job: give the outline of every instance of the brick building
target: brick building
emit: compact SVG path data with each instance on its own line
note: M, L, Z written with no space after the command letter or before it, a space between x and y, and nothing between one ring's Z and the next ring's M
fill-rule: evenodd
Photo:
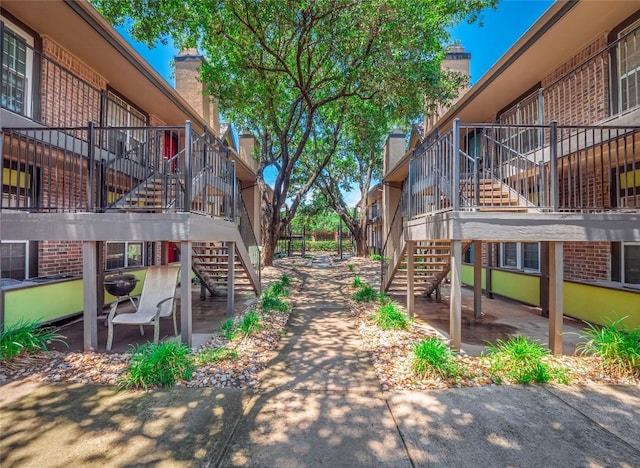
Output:
M198 67L203 58L194 51L185 51L176 57L176 91L85 1L5 1L0 6L0 39L3 45L1 88L2 198L0 204L1 275L4 281L25 281L25 288L37 283L84 275L85 316L100 308L104 299L99 279L109 272L143 268L147 265L186 260L211 292L223 284L231 297L239 281L245 281L258 292L258 233L254 232L259 197L255 185L256 166L251 153L255 140L247 135L239 148L228 133L221 135L216 102L206 94L198 78ZM243 274L231 279L215 273L201 260L214 250L219 258L223 250L241 262ZM0 305L0 324L17 320L16 311L4 310L4 291ZM87 271L97 270L98 281L86 281ZM95 336L86 336L85 345L95 348ZM183 340L190 340L187 323L183 324ZM216 262L216 271L222 270L221 262ZM183 270L183 277L190 276L191 271ZM185 295L185 309L191 306Z
M385 167L383 213L390 246L383 255L391 260L382 274L384 289L406 288L409 308L415 291L438 294L441 281L449 275L452 281L451 334L453 347L459 346L460 283L475 284L477 296L481 280L491 292L538 306L550 317L550 348L559 352L562 313L600 324L624 315L627 326L640 326L640 151L640 11L634 2L557 1L450 109L426 120L422 141L414 139L408 150ZM400 223L390 221L397 206L403 207ZM415 274L400 274L411 268ZM413 277L401 283L397 278Z

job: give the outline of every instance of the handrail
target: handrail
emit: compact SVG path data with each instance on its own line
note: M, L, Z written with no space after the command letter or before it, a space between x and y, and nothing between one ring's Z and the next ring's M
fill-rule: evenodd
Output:
M380 289L383 294L388 286L386 283L391 276L393 268L397 268L396 254L397 248L404 249L404 244L401 240L404 222L402 214L403 202L406 202L403 189L403 195L399 201L391 221L381 252L381 280Z

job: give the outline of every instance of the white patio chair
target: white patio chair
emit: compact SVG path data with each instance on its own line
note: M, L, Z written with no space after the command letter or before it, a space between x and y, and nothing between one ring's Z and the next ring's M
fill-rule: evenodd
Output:
M137 309L134 313L125 313L116 315L117 303L112 306L108 318L108 334L106 350L111 351L113 336L113 325L139 325L140 333L144 337L143 325L154 325L154 343L158 344L159 336L159 318L173 316L174 333L178 336L175 310L176 306L175 293L180 265L170 265L168 266L150 266L147 271Z

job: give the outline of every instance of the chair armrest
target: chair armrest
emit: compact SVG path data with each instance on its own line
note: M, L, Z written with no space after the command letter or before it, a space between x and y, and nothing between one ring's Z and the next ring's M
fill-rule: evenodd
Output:
M174 299L174 300L179 298L179 296L172 296L164 299L157 303L156 308L157 306L157 309L155 315L155 319L158 319L161 309L162 304L163 304L168 301ZM174 306L175 308L175 304L174 302Z

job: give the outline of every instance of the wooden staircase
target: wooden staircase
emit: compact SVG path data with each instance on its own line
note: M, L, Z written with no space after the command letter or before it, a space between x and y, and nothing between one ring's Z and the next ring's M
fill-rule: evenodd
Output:
M151 177L142 182L130 192L124 195L118 200L111 204L110 209L116 209L122 211L140 211L155 212L163 210L163 182L161 178L155 177ZM168 199L171 200L175 197L175 185L172 183L169 187Z
M421 294L425 296L430 296L438 287L448 274L450 270L451 260L451 246L450 241L421 241L413 243L414 270L413 281L415 294ZM402 258L387 290L388 294L398 294L405 293L407 288L407 254L405 253ZM465 242L463 245L463 255L470 247L472 242Z
M228 277L228 248L225 242L201 242L193 244L192 261L192 269L203 285L212 295L218 294L219 289L223 288L227 289ZM251 291L257 293L259 292L257 288L253 283L241 260L238 252L236 252L234 268L235 274L235 291Z
M474 179L461 180L461 196L472 206L477 207L478 211L524 212L529 211L527 207L530 203L507 185L494 178L484 178L478 180L478 190L476 190L476 183ZM476 195L478 199L476 202Z

